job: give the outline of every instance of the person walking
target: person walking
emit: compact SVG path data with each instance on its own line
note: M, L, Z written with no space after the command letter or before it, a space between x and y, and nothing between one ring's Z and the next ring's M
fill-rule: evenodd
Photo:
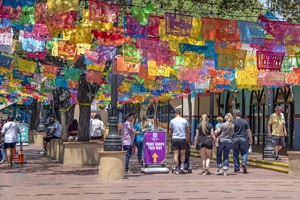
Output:
M215 137L213 127L208 121L209 120L207 115L203 114L201 117L200 122L197 126L196 130L195 143L196 149L200 151L199 152L201 160L202 170L201 174L204 175L210 175L211 173L209 170L212 153L213 143L215 139Z
M272 137L272 143L274 147L274 156L275 160L281 160L279 156L279 153L281 149L285 147L285 136L287 136L286 126L286 122L283 113L281 112L282 110L281 106L276 106L275 109L275 113L271 114L268 123L268 135Z
M134 135L139 134L139 132L134 129L133 124L134 118L134 114L132 113L130 113L125 116L125 121L122 126L122 136L123 134L122 140L123 150L126 151L125 168L125 172L127 173L129 169L129 161L132 154L132 148L134 141Z
M172 135L172 148L174 151L174 163L176 167L175 171L179 171L180 170L183 174L185 169L184 165L187 146L189 142L190 132L188 122L187 120L181 117L181 113L180 110L176 110L175 113L175 118L171 119L169 127L170 127L170 132ZM180 161L179 158L179 154L180 156ZM180 168L179 166L180 163Z
M4 137L2 137L1 133L0 136L0 164L4 163L6 160L6 151L4 147ZM0 133L3 127L5 122L1 119L0 122Z
M22 133L21 132L19 125L14 121L14 117L8 117L8 120L4 125L1 131L1 133L4 137L4 147L6 150L6 154L9 168L13 166L12 160L13 162L13 150L16 146L16 144L18 140L18 134Z
M215 132L216 137L218 137L219 143L218 147L217 148L217 165L218 169L215 175L219 175L223 174L224 176L228 176L227 172L229 168L229 153L232 146L232 138L234 131L234 127L232 114L231 113L227 113L224 118L225 118L225 122L220 125ZM223 155L223 161L222 158L222 153Z
M252 133L249 124L246 120L241 118L241 114L240 110L235 110L234 113L235 119L233 119L234 131L234 133L232 139L233 152L234 168L234 172L237 173L240 171L240 165L239 154L241 154L242 159L242 163L243 173L246 174L247 172L247 167L248 153L249 147L252 143Z

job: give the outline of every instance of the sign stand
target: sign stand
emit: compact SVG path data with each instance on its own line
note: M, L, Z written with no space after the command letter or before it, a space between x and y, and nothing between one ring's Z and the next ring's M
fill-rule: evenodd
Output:
M147 174L148 173L169 173L169 169L166 166L166 132L162 129L150 129L145 133L144 138L144 159L143 166L141 169L142 172Z
M20 123L22 124L19 124L21 131L20 136L19 136L17 145L19 146L18 161L14 163L19 164L22 166L22 165L28 163L26 162L25 161L23 151L23 145L28 145L28 125L24 123ZM25 142L27 143L22 143Z

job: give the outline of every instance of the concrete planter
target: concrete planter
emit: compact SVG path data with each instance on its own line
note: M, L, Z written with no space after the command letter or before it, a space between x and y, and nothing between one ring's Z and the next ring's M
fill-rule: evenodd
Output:
M296 176L300 176L300 151L287 151L288 156L289 160L289 174L296 175Z
M99 179L102 180L117 180L124 179L125 177L125 160L126 152L124 151L99 151L100 158L99 169Z
M59 141L61 140L57 139L53 139L51 140L50 141L50 150L51 148L50 153L50 158L55 159L53 160L58 160L59 158Z
M99 156L98 152L103 150L103 148L104 142L63 142L63 147L58 148L63 151L62 153L62 157L58 157L63 160L62 161L63 165L68 166L73 166L94 165L99 165Z
M34 143L34 134L37 132L34 130L28 130L28 143Z
M35 131L33 132L33 136L34 144L37 145L38 145L42 147L43 145L43 138L45 135L45 133L43 132L39 132Z

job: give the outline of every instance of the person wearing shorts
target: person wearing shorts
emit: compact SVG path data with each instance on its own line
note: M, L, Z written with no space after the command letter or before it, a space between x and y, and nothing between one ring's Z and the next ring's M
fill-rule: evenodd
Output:
M176 110L175 113L175 118L173 118L170 122L170 132L172 135L172 148L174 152L174 163L177 171L179 170L183 172L184 170L184 165L186 152L187 144L189 141L190 134L188 122L187 120L181 117L181 113L180 110ZM180 155L180 162L179 159L179 153ZM179 161L180 163L180 169L179 166Z
M59 120L56 120L52 117L50 117L49 121L50 125L47 128L46 136L43 137L43 148L40 152L40 154L45 155L46 155L47 148L47 144L53 139L59 139L61 135L62 129L62 125L61 125Z
M287 136L286 126L286 122L283 113L280 111L282 111L281 106L276 106L275 109L275 113L271 114L268 123L268 135L271 136L272 136L272 143L274 147L274 156L275 160L281 160L279 156L279 153L281 149L285 147L285 136Z
M196 134L194 142L195 145L197 150L198 150L200 155L201 161L202 170L201 175L210 175L211 173L209 170L211 158L212 156L213 142L215 141L215 137L213 127L208 121L209 121L207 114L202 114L200 121L200 122L197 126L196 130Z
M14 166L13 165L12 160L13 162L13 150L16 146L16 144L18 140L18 134L22 133L21 132L19 125L14 121L14 117L8 117L8 119L6 123L4 125L1 131L2 136L4 136L4 149L6 150L8 165L10 167Z

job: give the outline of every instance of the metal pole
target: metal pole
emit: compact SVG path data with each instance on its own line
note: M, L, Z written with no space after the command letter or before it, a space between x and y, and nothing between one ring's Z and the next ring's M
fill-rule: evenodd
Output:
M41 109L40 107L39 122L37 129L38 132L45 132L46 131L46 127L43 122L44 121L43 114L43 103L40 103Z
M211 124L213 124L214 110L214 93L211 92L210 95L210 116L209 120Z
M118 125L117 106L117 100L118 96L117 83L118 75L113 73L111 75L111 114L109 117L109 132L105 139L104 146L104 151L122 151L122 141L120 136L118 133ZM107 61L111 67L114 67L113 62L111 61Z
M274 156L274 148L272 144L272 138L265 133L265 137L267 138L266 141L266 147L264 149L264 157L269 158L273 158ZM269 108L268 113L269 111L269 118L271 114L272 114L274 106L274 91L271 87L268 91L269 101L271 101L267 103L269 103Z

